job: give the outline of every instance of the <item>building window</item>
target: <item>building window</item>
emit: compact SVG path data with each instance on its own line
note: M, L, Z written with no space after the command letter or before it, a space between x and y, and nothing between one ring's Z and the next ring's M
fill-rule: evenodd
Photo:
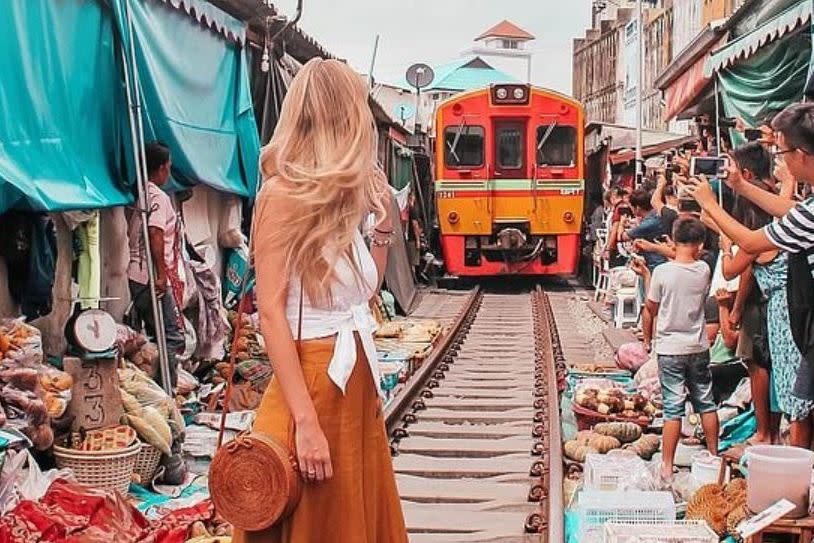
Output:
M479 167L483 165L484 159L484 128L480 126L459 126L449 127L445 130L444 137L445 165L449 167L454 168Z
M501 44L502 48L507 49L519 49L519 43L517 40L503 39L502 41L501 39Z
M570 126L564 126L540 125L537 130L537 136L536 140L537 144L536 157L538 166L563 166L574 167L576 158L577 132L575 128Z

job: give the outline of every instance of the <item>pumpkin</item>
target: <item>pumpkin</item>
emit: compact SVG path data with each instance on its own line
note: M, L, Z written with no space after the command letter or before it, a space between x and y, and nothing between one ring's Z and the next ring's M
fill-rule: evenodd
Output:
M564 447L565 456L572 460L580 463L585 462L588 454L598 452L589 446L580 443L575 440L565 442Z
M594 427L594 431L599 434L616 438L622 443L630 443L637 440L642 434L642 430L639 425L631 422L607 422L598 424Z
M625 446L624 448L636 453L645 460L650 460L655 453L660 449L660 440L659 436L651 434L643 434L638 440Z
M611 450L617 449L621 447L621 442L614 437L599 434L595 434L590 437L587 443L587 446L594 449L601 454L605 454Z

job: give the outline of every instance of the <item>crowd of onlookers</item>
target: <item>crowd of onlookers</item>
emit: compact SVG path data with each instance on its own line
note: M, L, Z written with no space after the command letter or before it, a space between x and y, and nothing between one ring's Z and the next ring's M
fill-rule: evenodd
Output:
M732 139L746 142L733 147L706 132L696 149L679 149L667 154L659 168L648 168L647 176L635 188L611 187L604 196L604 205L592 217L592 231L606 269L625 267L638 274L642 309L639 322L644 348L655 353L658 361L665 416L662 475L669 480L687 400L700 416L709 450L717 455L718 420L713 396L710 363L738 359L747 364L757 424L751 443L778 442L781 418L789 420L788 444L810 448L814 407L814 197L810 196L814 175L814 104L797 104L777 113L755 128L737 121ZM725 156L714 173L700 174L696 167L697 156Z

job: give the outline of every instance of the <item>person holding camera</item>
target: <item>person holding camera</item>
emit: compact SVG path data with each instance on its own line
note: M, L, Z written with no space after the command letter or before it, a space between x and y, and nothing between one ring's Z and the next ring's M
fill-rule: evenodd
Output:
M743 250L754 255L775 250L781 250L791 255L790 270L791 287L804 299L814 288L814 196L799 202L786 197L787 189L781 194L774 194L741 179L726 180L734 192L754 203L770 215L779 219L759 229L751 229L738 222L717 203L711 188L705 179L692 180L691 192L708 215L712 217L726 235ZM782 161L794 181L814 185L814 104L804 103L790 106L772 120L776 148L773 153L775 158ZM806 356L801 364L793 394L799 398L814 401L814 360L810 360L811 354L811 330L807 328L812 312L807 300L789 298L790 310L801 317L791 319L797 345Z
M630 196L630 201L634 214L640 221L639 225L626 229L624 224L620 224L620 229L617 236L620 241L633 241L641 239L653 243L660 239L665 233L661 218L651 205L651 194L643 189L638 189ZM639 253L644 257L648 268L652 271L659 265L667 261L666 257L658 252L644 250Z

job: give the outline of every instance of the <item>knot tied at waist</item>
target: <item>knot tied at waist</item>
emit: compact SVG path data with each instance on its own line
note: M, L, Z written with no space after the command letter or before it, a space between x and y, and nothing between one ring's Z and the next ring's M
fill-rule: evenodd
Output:
M337 320L336 339L333 355L329 364L328 373L332 381L345 393L347 384L355 366L358 356L355 332L357 332L378 393L382 394L380 383L378 367L378 360L373 335L377 325L367 304L352 305L347 311L342 312L343 319Z

